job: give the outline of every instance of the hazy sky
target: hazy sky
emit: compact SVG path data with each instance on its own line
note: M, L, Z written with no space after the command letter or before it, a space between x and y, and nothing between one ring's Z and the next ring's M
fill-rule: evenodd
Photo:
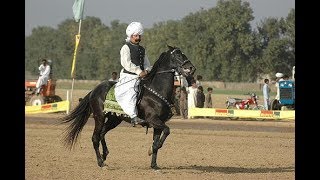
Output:
M110 22L113 20L120 20L120 22L129 24L132 21L141 21L146 28L150 28L155 23L170 20L179 20L189 14L200 10L201 8L208 9L216 6L217 0L133 0L85 0L84 17L89 16L99 17L105 25L110 26ZM72 6L75 0L25 0L25 34L30 35L33 28L40 26L49 26L56 28L58 24L69 18L73 18ZM295 7L295 0L247 0L250 4L250 5L253 10L254 21L252 23L253 26L264 18L271 17L286 17L290 9Z

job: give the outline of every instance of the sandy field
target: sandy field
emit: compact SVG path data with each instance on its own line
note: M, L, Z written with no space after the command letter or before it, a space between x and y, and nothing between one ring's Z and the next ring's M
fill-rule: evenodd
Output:
M26 115L25 120L25 180L102 180L155 179L159 180L178 179L202 180L215 179L271 180L295 179L295 121L253 121L218 119L196 119L182 120L175 115L167 124L171 129L171 133L158 153L158 166L162 169L153 171L150 167L151 159L147 152L152 143L152 129L146 134L145 128L137 127L132 127L127 123L123 123L106 135L107 142L110 153L106 161L107 167L100 168L97 164L91 138L95 122L90 118L82 132L78 143L74 149L70 151L63 146L62 137L66 125L58 125L59 117L63 116L63 113Z

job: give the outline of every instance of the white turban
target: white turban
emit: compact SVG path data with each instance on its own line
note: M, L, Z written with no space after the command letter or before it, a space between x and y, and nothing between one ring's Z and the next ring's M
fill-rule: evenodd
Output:
M278 78L281 78L285 75L282 73L277 73L274 75Z
M133 22L129 24L126 30L126 34L127 36L126 41L129 42L130 40L131 35L136 34L142 35L143 33L143 27L141 23L139 22Z

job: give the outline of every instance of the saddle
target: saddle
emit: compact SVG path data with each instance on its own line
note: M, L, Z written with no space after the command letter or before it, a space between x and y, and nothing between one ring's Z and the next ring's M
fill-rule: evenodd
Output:
M108 92L106 96L106 99L104 103L104 111L107 112L112 112L118 114L116 115L121 115L128 116L123 110L116 100L115 95L115 86L112 86ZM141 82L140 83L138 86L137 100L136 104L137 108L140 103L143 95L144 89ZM138 110L139 112L139 107Z
M115 113L119 116L128 116L123 110L116 100L115 97L114 93L115 89L115 86L113 86L109 91L106 96L106 99L104 103L104 111L106 112L110 112ZM141 80L138 86L137 98L136 106L138 111L138 115L140 118L144 118L145 117L140 117L140 112L139 114L140 108L139 110L139 105L141 102L145 89L144 87L146 83L144 82L146 81ZM164 99L161 99L167 103L171 110L168 116L168 120L170 118L175 114L171 112L175 111L174 110L173 104L170 99L170 102ZM160 99L162 98L160 97L159 97Z

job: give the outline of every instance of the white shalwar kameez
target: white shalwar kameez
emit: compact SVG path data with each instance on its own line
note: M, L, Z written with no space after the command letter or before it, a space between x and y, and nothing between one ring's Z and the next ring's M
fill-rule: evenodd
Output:
M36 92L39 93L42 85L46 85L48 80L49 80L50 70L50 66L47 64L45 67L42 63L39 67L40 75L37 81L36 86L36 90L37 88Z
M138 75L135 75L123 72L123 69L121 70L119 79L118 83L115 84L115 96L116 100L119 104L125 113L132 118L136 117L137 115L137 110L136 106L137 98L137 87L140 82L139 76L138 76L142 71L139 66L138 66L131 62L130 50L127 44L123 45L120 51L121 63L124 69L128 70L127 71L136 73ZM151 69L150 62L145 53L144 60L144 69L148 71L152 70Z
M191 86L190 87L189 86L187 90L188 96L188 108L195 108L196 106L196 100L197 88L195 88Z

